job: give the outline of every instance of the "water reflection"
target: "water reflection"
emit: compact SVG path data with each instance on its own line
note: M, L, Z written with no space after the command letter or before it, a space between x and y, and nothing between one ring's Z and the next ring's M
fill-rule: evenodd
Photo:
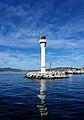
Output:
M69 74L69 76L68 74L69 78L72 78L73 74Z
M48 114L47 107L45 103L46 94L45 96L46 86L45 85L46 81L44 80L40 80L40 94L38 96L39 100L40 98L41 104L36 106L39 108L40 113L42 117L47 115Z

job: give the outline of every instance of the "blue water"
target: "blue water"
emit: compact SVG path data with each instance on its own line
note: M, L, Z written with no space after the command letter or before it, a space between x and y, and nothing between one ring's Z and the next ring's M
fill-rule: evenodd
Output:
M25 73L7 72L1 72L0 75L0 120L17 120L15 119L22 120L43 120L47 119L60 120L84 120L84 74L80 75L74 75L69 78L64 79L46 80L35 80L37 79L32 80L30 79L24 78Z

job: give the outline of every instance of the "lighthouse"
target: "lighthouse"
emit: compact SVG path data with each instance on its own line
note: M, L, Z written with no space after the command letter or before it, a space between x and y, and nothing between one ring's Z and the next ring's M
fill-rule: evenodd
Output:
M41 73L45 73L46 69L45 60L45 49L47 41L46 42L46 37L45 36L41 36L41 39L39 41L41 48Z
M65 78L69 77L65 75L65 72L57 71L51 71L53 70L49 71L46 71L45 57L45 49L47 41L46 42L46 37L45 36L41 36L40 40L39 41L41 48L41 71L29 72L27 73L25 77L33 79L56 79L61 78ZM41 95L39 96L42 100L42 104L45 97L42 93L44 92L42 91L41 90ZM43 90L43 87L42 88Z

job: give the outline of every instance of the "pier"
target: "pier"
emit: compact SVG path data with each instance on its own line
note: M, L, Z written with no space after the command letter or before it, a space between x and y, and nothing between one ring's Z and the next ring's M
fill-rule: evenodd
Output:
M27 78L36 79L57 79L68 78L67 74L66 76L65 73L61 72L57 71L59 72L52 71L54 72L48 71L45 73L35 72L31 72L27 73L25 77Z

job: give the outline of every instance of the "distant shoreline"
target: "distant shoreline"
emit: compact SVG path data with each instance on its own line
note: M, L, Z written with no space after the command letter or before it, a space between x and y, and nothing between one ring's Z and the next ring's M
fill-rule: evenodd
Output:
M1 72L27 72L25 71L0 71Z
M28 70L15 69L11 68L0 68L0 72L27 72Z
M0 68L0 72L30 72L41 71L39 70L25 70L12 68ZM51 68L45 70L47 71L65 71L71 68L71 67L58 67L56 68ZM72 68L72 69L81 70L79 69L84 69L84 68Z

